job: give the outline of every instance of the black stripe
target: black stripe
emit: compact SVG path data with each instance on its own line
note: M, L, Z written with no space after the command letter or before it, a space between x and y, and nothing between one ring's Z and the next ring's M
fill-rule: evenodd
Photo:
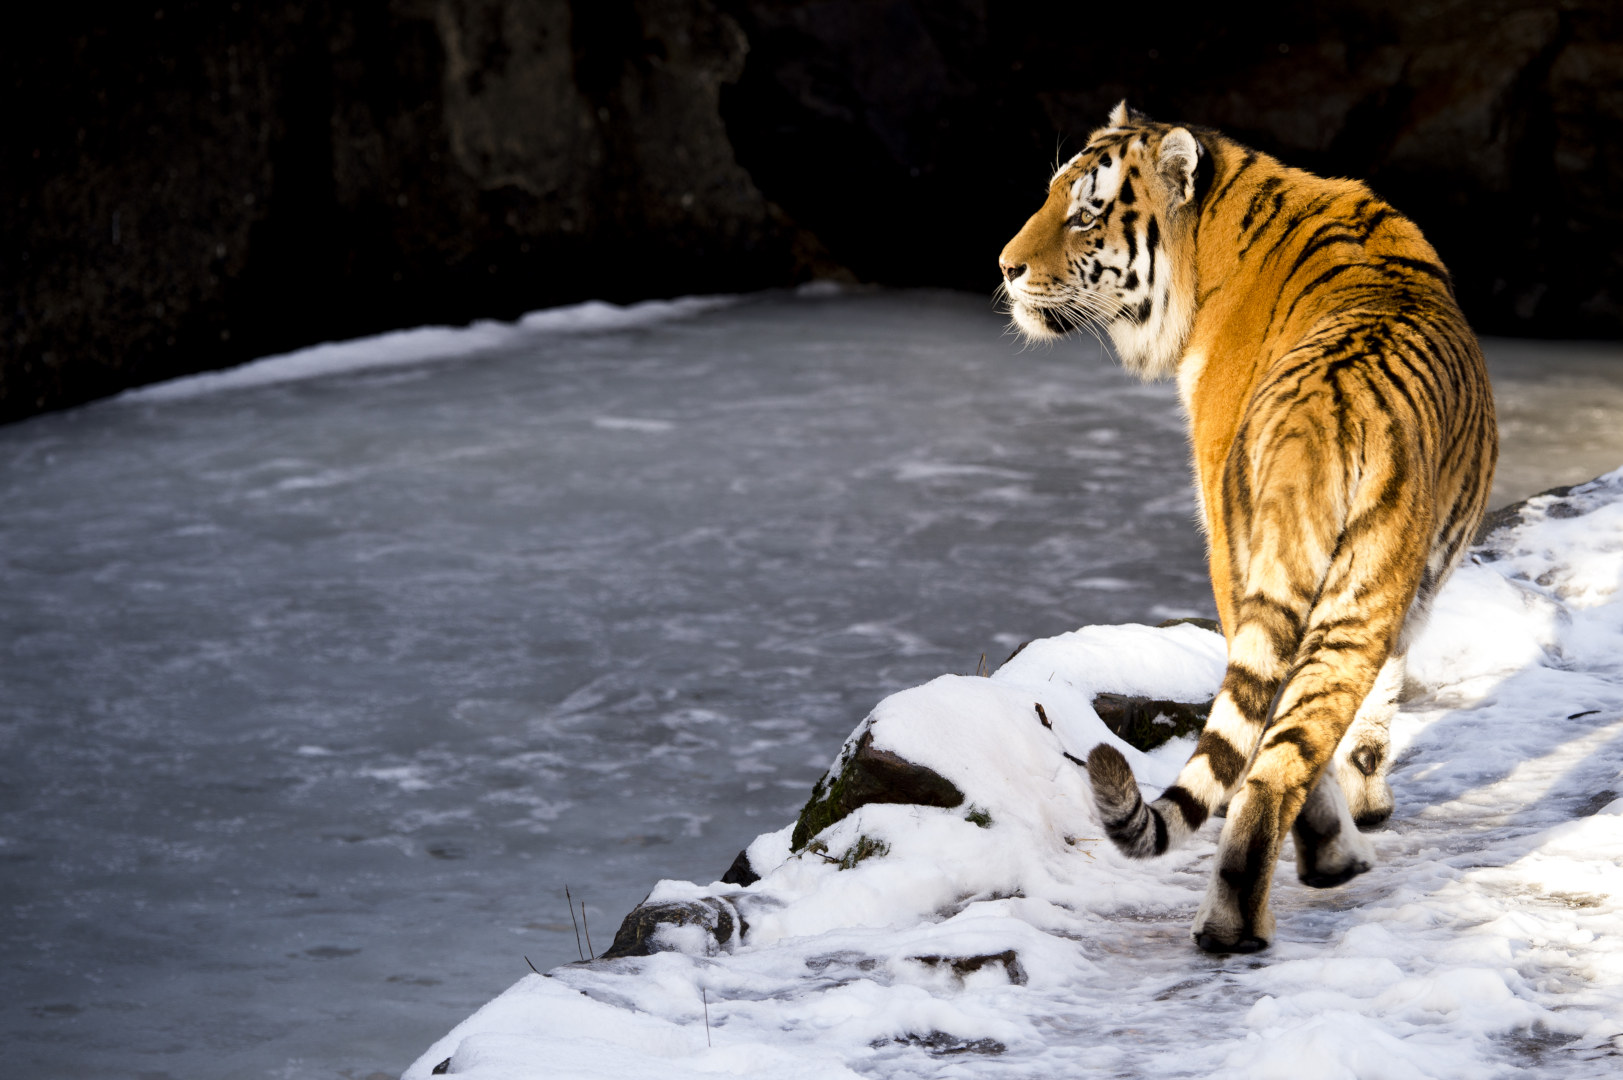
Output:
M1284 192L1277 192L1273 197L1272 204L1265 218L1257 225L1250 238L1242 247L1237 256L1238 259L1244 259L1258 239L1262 236L1279 213L1285 200Z
M1236 706L1245 718L1254 723L1259 723L1265 718L1275 690L1275 681L1263 679L1239 664L1231 661L1225 674L1223 688L1228 691Z
M1222 187L1216 194L1212 202L1213 206L1220 205L1223 199L1242 175L1257 164L1259 157L1255 152L1248 150L1241 162Z
M1452 285L1451 278L1443 267L1429 261L1400 256L1385 256L1380 259L1382 265L1396 265L1405 267L1431 276L1448 286L1452 294Z
M1355 268L1355 264L1341 264L1330 268L1323 272L1310 282L1298 293L1285 313L1283 321L1288 324L1291 316L1299 303L1304 299L1324 286L1344 272Z
M1338 244L1350 243L1358 244L1357 238L1341 229L1338 221L1322 228L1303 246L1286 277L1287 282L1300 270L1305 263L1320 251ZM1337 231L1332 235L1323 235L1326 231L1333 228Z
M1296 725L1275 726L1266 738L1265 749L1273 749L1283 744L1289 744L1295 747L1300 757L1305 761L1312 761L1317 755L1319 747L1317 741L1306 728ZM1297 701L1294 711L1302 709L1308 699L1305 697Z
M1175 783L1163 793L1162 798L1178 807L1187 825L1188 831L1194 832L1204 823L1208 816L1208 808L1184 787Z
M1284 182L1280 176L1272 176L1264 180L1255 191L1239 226L1239 233L1243 236L1249 229L1253 220L1263 204Z
M1232 787L1243 774L1248 762L1248 754L1243 754L1224 737L1213 733L1203 732L1198 744L1196 754L1205 756L1214 778L1226 789Z

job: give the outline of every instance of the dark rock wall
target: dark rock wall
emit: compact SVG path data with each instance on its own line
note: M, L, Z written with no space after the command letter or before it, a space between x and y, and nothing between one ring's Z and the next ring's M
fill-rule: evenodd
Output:
M71 404L128 386L312 342L428 321L462 321L596 296L616 300L784 284L847 267L864 280L991 290L996 252L1040 200L1048 172L1123 95L1153 115L1210 124L1307 168L1362 177L1425 227L1456 275L1468 313L1481 331L1567 336L1623 334L1623 7L1594 0L1551 6L1496 0L1226 7L1192 19L1135 5L993 4L985 0L531 0L375 0L365 3L67 3L0 13L0 79L8 122L0 162L0 419Z
M1040 201L1051 164L1070 155L1121 97L1155 117L1207 124L1312 171L1362 178L1422 225L1454 272L1468 314L1481 332L1614 337L1623 332L1623 4L1480 0L1214 6L1198 17L1136 4L994 4L976 0L794 3L752 0L734 5L753 47L744 74L722 97L734 146L759 185L861 276L990 289L993 255ZM864 193L841 206L827 199L831 187Z
M745 289L806 278L823 264L815 239L785 218L737 163L719 112L719 89L742 71L748 46L736 22L703 0L588 3L402 0L396 3L176 4L161 0L140 5L61 4L0 15L7 137L0 141L0 308L11 316L0 339L0 419L93 398L129 386L327 339L417 323L511 316L550 303Z

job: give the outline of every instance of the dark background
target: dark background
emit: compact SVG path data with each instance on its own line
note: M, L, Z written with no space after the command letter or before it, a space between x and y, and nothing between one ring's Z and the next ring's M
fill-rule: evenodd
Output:
M1454 272L1465 308L1480 333L1623 337L1623 4L1594 0L1548 5L1489 0L1207 6L1200 14L1144 3L857 0L405 0L354 4L8 4L0 22L5 127L0 162L0 420L73 404L129 386L328 339L417 324L509 316L554 303L756 289L824 276L991 291L997 251L1040 201L1049 172L1122 96L1155 117L1205 123L1311 170L1360 177L1420 223Z

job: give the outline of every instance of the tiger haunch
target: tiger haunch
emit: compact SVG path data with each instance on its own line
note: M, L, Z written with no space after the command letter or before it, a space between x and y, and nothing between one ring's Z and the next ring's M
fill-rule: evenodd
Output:
M1322 888L1368 870L1374 849L1356 827L1377 824L1391 812L1387 738L1408 642L1481 519L1498 452L1492 398L1479 349L1455 301L1448 274L1417 228L1357 181L1319 179L1205 129L1153 123L1123 105L1052 178L1048 200L1001 253L1004 289L1016 327L1035 339L1084 328L1108 332L1125 366L1145 377L1176 375L1185 409L1215 597L1228 644L1228 666L1206 727L1176 783L1147 805L1124 758L1104 746L1087 762L1101 819L1118 848L1140 858L1173 849L1227 803L1214 876L1192 934L1209 951L1248 951L1265 946L1274 931L1267 890L1285 833L1294 832L1301 880Z

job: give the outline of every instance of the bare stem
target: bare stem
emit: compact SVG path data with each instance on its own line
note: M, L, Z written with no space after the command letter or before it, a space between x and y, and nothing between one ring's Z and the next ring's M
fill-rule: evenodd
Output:
M581 946L580 928L575 918L572 897L566 883L566 904L570 910L572 925L574 925L577 942L577 950L580 958L583 962L586 958Z

